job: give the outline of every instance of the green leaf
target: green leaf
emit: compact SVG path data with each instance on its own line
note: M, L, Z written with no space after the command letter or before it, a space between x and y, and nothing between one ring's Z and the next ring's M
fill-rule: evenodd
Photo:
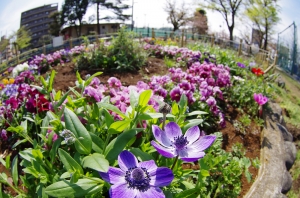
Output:
M173 102L172 107L172 114L174 115L178 115L179 113L179 108L177 103L175 102Z
M72 173L77 171L78 172L82 174L84 174L82 167L65 151L61 149L58 149L58 152L61 160L65 167L68 172Z
M98 184L102 182L97 178L93 178L93 180L91 179L79 179L76 183L72 183L69 181L65 180L57 182L47 187L45 191L48 195L55 197L68 197L72 196L79 197L84 197L88 195L94 194L102 190L103 184Z
M77 151L81 154L88 154L91 152L92 146L92 141L91 137L89 133L76 115L76 114L67 108L65 108L64 111L64 115L66 128L72 132L75 136L77 139L77 141L75 143L75 147Z
M60 89L55 95L54 100L56 101L60 99L61 97L61 93L62 93Z
M207 170L202 169L201 168L200 173L203 177L207 177L210 176L209 171Z
M55 105L55 108L57 108L61 106L62 104L66 99L70 91L70 90L66 92Z
M27 139L21 139L23 140L18 140L14 145L13 143L12 149L16 148L18 145L23 143L27 142Z
M76 76L79 84L82 85L83 80L82 79L79 72L77 70L76 72Z
M136 134L145 129L133 129L125 131L124 132L110 142L105 150L105 152L104 154L106 158L110 163L117 159L117 157L127 144Z
M135 90L131 89L130 90L130 105L133 109L137 106L139 98L139 96L137 92Z
M40 80L45 90L46 89L48 88L48 85L43 76L40 76Z
M18 155L16 155L13 160L12 163L12 169L11 169L13 181L16 187L17 185L18 187Z
M52 165L54 162L55 158L57 154L57 151L60 145L61 145L62 140L63 139L59 138L53 143L51 150L50 151L50 158Z
M51 73L48 86L48 92L50 93L52 91L53 87L53 83L56 72L55 70L52 70Z
M139 161L146 161L153 160L153 157L149 154L145 152L144 153L141 149L137 148L131 148L129 151L133 153L137 158Z
M110 126L114 121L114 119L110 113L105 109L103 110L105 117L106 126L109 128Z
M83 167L87 167L93 169L97 171L103 172L107 172L109 168L109 164L108 162L103 155L96 153L91 154L93 155L87 156L83 159Z
M88 78L84 84L84 86L86 86L90 84L94 77L101 75L103 72L98 72L94 74Z
M193 198L197 197L198 193L199 195L200 189L194 188L192 189L186 190L181 192L177 194L176 193L176 198Z
M124 120L120 121L117 121L111 124L109 130L108 128L108 133L112 134L116 134L121 132L125 130L130 124L131 120Z
M125 114L120 111L117 107L108 103L100 102L99 102L96 104L100 107L104 108L108 110L110 110L116 113L122 117L123 118L127 117L126 116Z
M182 181L182 183L185 187L187 189L191 189L195 188L195 184L185 181Z
M208 114L207 112L203 111L195 111L188 113L187 116L199 115L203 115Z
M147 106L149 101L152 94L152 90L147 90L143 91L140 95L138 104L140 105L138 106L145 107Z
M95 151L99 153L102 153L103 152L103 148L104 144L103 140L95 134L94 133L90 133L92 140L92 149Z
M187 98L185 94L182 94L180 99L179 104L180 113L183 114L185 113L187 105Z
M190 128L194 126L196 126L202 123L203 123L203 119L191 119L193 120L188 120L188 123L184 125L186 126L183 127L183 130L184 132L188 130Z
M10 160L11 154L10 154L8 155L7 155L5 159L6 159L6 168L9 169L10 169Z

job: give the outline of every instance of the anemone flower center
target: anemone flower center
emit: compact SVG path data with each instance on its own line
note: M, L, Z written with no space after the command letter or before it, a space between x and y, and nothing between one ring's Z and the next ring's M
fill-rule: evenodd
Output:
M180 150L186 147L186 146L189 142L188 143L187 138L182 135L183 136L179 136L174 138L174 144L176 147L176 148Z
M136 168L131 168L126 171L125 179L130 188L133 188L138 189L138 190L143 192L149 189L150 185L149 186L150 180L150 178L149 173L148 173L146 168L142 168L134 167Z

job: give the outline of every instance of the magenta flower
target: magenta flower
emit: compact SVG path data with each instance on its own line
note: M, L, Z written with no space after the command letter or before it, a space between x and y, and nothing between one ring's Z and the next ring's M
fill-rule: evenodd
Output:
M4 129L2 129L1 134L0 136L3 141L6 141L8 139L7 135L7 131Z
M268 102L268 98L265 96L264 96L260 93L258 94L254 93L254 100L261 106Z
M165 196L163 192L159 187L167 186L171 183L174 178L172 171L168 168L164 167L157 167L154 160L147 161L138 163L137 158L130 152L125 150L120 153L118 157L118 162L120 168L110 167L107 173L100 172L100 176L107 182L111 183L112 185L109 191L110 197L113 198L125 197L132 198L138 198L143 197L148 198L152 197L159 198L164 198Z
M118 78L114 77L110 77L108 80L109 86L112 88L120 88L122 86L121 82Z
M200 158L204 157L205 153L203 151L209 147L213 143L217 136L211 135L202 135L197 125L188 129L184 135L183 135L181 130L179 126L174 122L169 122L165 127L165 131L162 131L157 125L153 125L152 128L153 134L157 142L151 140L151 145L162 155L168 158L172 158L177 156L184 161L189 162L197 161Z

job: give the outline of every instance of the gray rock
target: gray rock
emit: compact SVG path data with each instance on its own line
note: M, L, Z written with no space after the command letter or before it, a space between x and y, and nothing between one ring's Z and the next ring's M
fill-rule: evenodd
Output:
M282 188L281 192L284 194L285 194L291 189L292 185L292 178L289 172L287 170L283 176L282 183Z
M291 170L290 169L293 165L296 159L297 150L295 144L291 142L287 141L285 141L284 144L286 153L285 156L285 162L287 170Z
M292 142L293 141L293 137L291 133L282 125L278 123L277 124L277 125L283 137L284 141L288 141Z

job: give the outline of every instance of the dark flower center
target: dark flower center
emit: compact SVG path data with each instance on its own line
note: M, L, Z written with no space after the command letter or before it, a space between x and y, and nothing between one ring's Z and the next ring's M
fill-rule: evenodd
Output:
M143 192L148 190L150 186L150 180L151 180L146 168L140 168L134 167L136 168L131 168L126 171L125 179L130 188L133 188L138 189L138 190Z
M176 148L180 150L186 147L186 146L189 142L188 143L187 138L182 135L183 136L174 137L174 144L176 147Z

